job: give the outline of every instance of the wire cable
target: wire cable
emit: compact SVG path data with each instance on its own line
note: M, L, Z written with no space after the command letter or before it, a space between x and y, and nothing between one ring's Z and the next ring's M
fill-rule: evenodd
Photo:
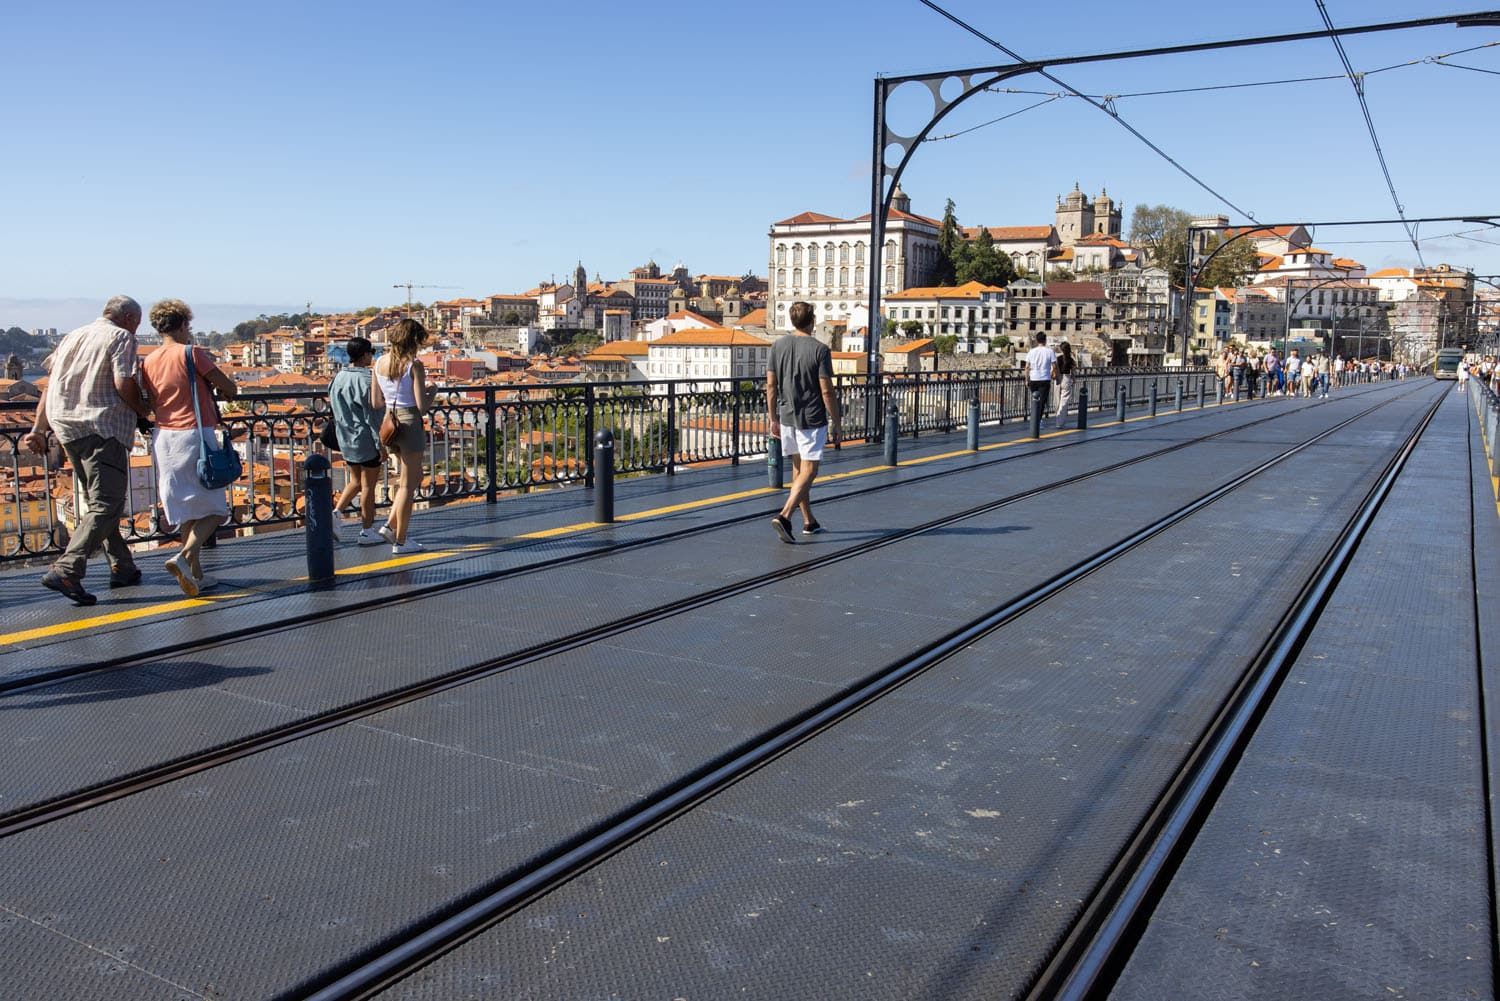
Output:
M1482 73L1496 75L1500 75L1500 71L1448 62L1441 60L1434 60L1434 65L1442 66L1450 68L1469 70Z
M1426 266L1414 226L1405 222L1405 208L1398 195L1382 148L1377 133L1364 91L1363 77L1355 71L1339 36L1334 33L1336 29L1327 10L1324 0L1314 0L1317 7L1359 102L1364 120L1391 197L1398 214L1405 225L1413 247L1422 266Z
M1255 220L1254 214L1240 207L1189 170L1123 118L1107 99L1103 102L1094 99L1056 77L1045 69L1038 69L1036 73L1105 113L1170 164L1204 190L1224 204L1251 221ZM932 0L919 0L924 5L964 30L983 40L1019 63L1030 62L996 40L941 7Z
M982 128L999 123L1066 97L1068 95L1056 94L1036 103L999 117L957 132L936 136L930 136L923 141L932 142L954 139Z

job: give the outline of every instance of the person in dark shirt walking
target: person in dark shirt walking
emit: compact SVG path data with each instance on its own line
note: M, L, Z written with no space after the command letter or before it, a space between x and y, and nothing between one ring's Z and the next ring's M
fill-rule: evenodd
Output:
M787 501L771 523L784 543L794 543L790 519L793 510L801 509L804 535L814 535L822 530L811 510L810 493L830 431L836 444L840 413L833 387L831 351L812 336L815 315L813 305L799 300L791 305L790 319L796 331L780 337L771 348L766 384L770 435L781 440L783 453L791 457L794 475Z

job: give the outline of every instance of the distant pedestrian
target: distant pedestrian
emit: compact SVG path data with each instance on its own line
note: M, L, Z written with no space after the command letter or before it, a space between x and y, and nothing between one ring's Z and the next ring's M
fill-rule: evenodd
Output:
M376 511L376 492L385 454L378 437L378 428L384 412L374 410L371 404L373 348L369 339L355 336L345 342L349 364L336 375L329 389L329 400L340 452L346 465L346 482L334 505L336 511L343 511L359 496L361 528L355 541L362 546L378 545L384 538L373 528Z
M1292 348L1284 365L1287 390L1288 395L1295 396L1299 394L1303 362L1297 349Z
M200 560L201 548L229 515L225 489L205 487L196 471L204 444L211 450L220 447L217 431L221 422L214 394L231 399L237 396L237 385L219 369L208 350L193 345L191 308L181 300L167 299L154 304L150 312L150 322L164 341L141 365L143 386L151 404L156 425L152 436L159 501L167 521L176 527L182 537L182 548L164 563L185 594L192 597L217 585L217 580L203 572Z
M39 455L46 452L48 432L55 434L69 460L83 499L67 548L42 578L41 585L64 595L78 605L93 605L97 600L82 584L89 556L102 546L110 564L110 587L138 584L142 575L119 530L128 488L128 457L139 419L150 415L137 381L137 344L135 334L142 317L141 306L128 296L115 296L105 305L102 317L68 333L44 364L49 370L48 385L37 405L33 429L21 439L25 447Z
M815 307L804 301L793 302L789 316L795 332L779 337L771 348L766 380L769 435L780 439L783 453L791 458L794 476L790 492L780 511L771 521L782 542L795 543L789 516L800 508L804 535L813 535L823 530L811 510L810 491L830 434L836 444L841 413L833 385L830 349L812 336L815 319Z
M1457 385L1455 391L1459 393L1465 393L1467 389L1467 384L1469 376L1469 363L1467 357L1463 357L1460 361L1457 368Z
M1230 358L1230 376L1233 390L1231 399L1238 401L1246 387L1246 358L1243 352L1236 349Z
M400 429L395 439L386 444L399 460L398 483L392 499L390 520L377 531L392 544L392 553L397 555L424 551L425 547L409 534L409 523L416 496L422 485L426 438L422 417L430 407L430 393L425 378L425 369L416 355L429 336L424 327L414 319L406 318L397 322L388 334L388 350L374 365L370 401L372 411L384 411L388 405Z
M1056 353L1047 344L1046 333L1036 333L1034 341L1034 347L1027 353L1026 362L1031 404L1040 419L1044 417L1049 399L1053 374L1057 359Z
M1061 430L1064 426L1066 416L1073 399L1075 363L1070 343L1065 340L1058 345L1054 371L1059 390L1056 427Z

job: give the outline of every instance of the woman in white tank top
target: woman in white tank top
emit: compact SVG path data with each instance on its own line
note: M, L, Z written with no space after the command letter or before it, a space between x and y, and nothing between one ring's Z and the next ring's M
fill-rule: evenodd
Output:
M388 337L388 351L374 363L371 387L371 409L379 411L389 405L401 427L400 435L389 446L399 461L398 482L393 495L390 519L379 531L392 545L392 553L401 554L421 551L424 547L409 535L409 521L416 494L422 483L426 438L421 416L429 409L430 397L422 364L416 355L427 339L427 333L421 324L408 318L397 322Z

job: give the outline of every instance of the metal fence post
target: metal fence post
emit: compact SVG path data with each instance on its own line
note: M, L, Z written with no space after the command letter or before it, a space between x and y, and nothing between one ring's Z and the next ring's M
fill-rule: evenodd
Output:
M736 466L740 464L741 442L741 423L740 410L741 404L738 380L732 380L732 416L731 421L732 429L732 454L731 465Z
M1198 409L1202 409L1205 404L1205 389L1203 377L1200 376L1197 381L1196 405Z
M899 415L895 407L887 407L886 424L884 438L884 464L888 466L897 466L898 460Z
M667 475L671 476L675 475L674 465L676 442L676 385L675 380L668 383L666 443L666 460L665 471Z
M1124 385L1116 382L1116 422L1123 423L1126 418L1126 390Z
M1183 380L1179 378L1176 382L1174 393L1175 395L1175 408L1178 413L1182 412L1184 405L1184 389Z
M1077 408L1077 421L1076 426L1078 430L1086 430L1088 419L1087 417L1090 398L1086 383L1080 387Z
M767 442L767 459L768 485L774 489L781 489L784 485L784 465L780 438L776 436L769 436Z
M1039 438L1041 434L1042 393L1032 389L1030 393L1029 425L1030 435L1033 439Z
M1158 386L1156 378L1153 376L1149 389L1148 397L1149 407L1149 413L1151 417L1157 416L1158 406Z
M967 447L969 451L979 451L979 434L980 406L976 390L975 395L970 399L968 409L967 440Z
M332 489L329 461L324 455L312 454L304 461L305 527L306 555L309 580L315 584L328 582L334 579Z
M594 522L608 524L614 522L614 436L610 429L606 428L599 431L594 438L593 462L595 473L592 484L594 491Z
M1216 379L1216 383L1215 406L1222 406L1224 399L1224 387L1222 379Z
M486 443L486 473L487 479L486 502L492 504L498 501L498 470L497 447L498 430L496 398L496 391L492 388L486 388L485 393Z
M593 384L585 385L584 405L585 409L583 442L595 441L596 422L595 417L595 392ZM598 451L596 446L593 456L585 456L585 488L592 488L595 484L596 471L593 461Z

